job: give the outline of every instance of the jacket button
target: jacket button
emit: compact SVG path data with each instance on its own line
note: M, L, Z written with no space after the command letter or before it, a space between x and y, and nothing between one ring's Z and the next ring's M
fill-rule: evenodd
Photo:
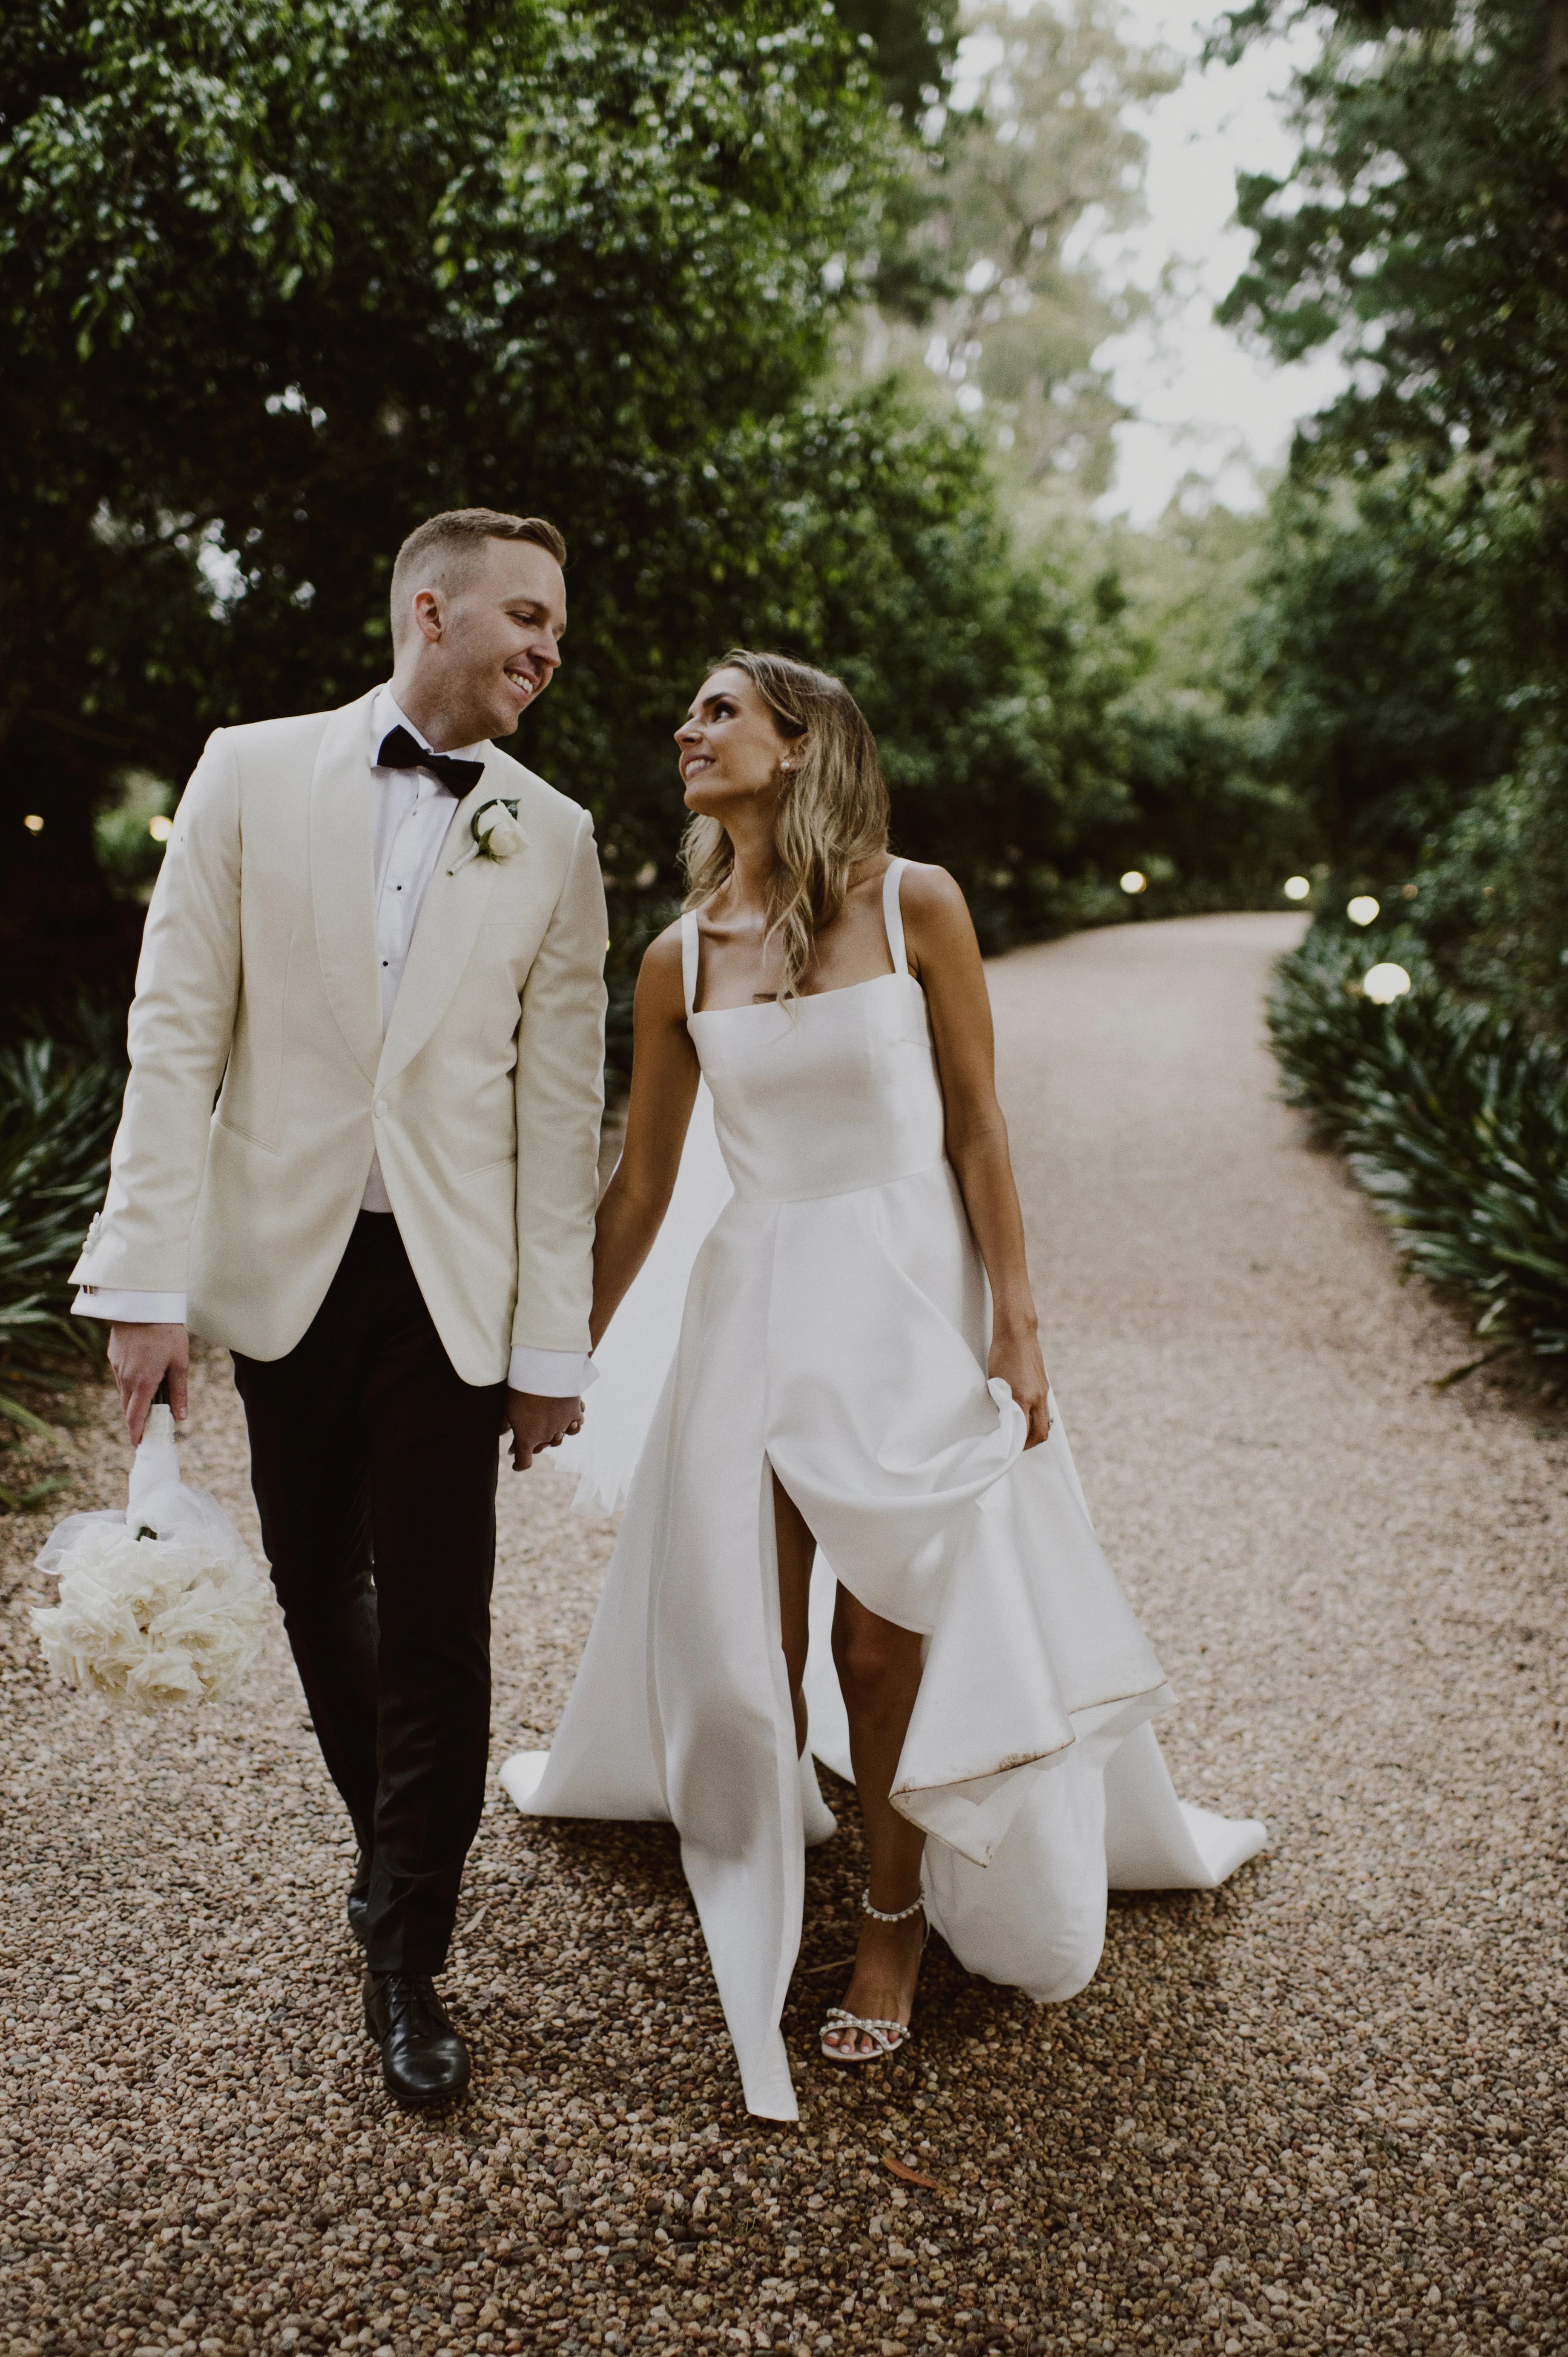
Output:
M386 1108L384 1101L378 1101L374 1106L374 1114L377 1119L384 1118Z

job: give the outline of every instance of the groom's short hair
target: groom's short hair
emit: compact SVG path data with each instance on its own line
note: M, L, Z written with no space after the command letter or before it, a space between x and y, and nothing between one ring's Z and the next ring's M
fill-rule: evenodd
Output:
M567 546L559 528L544 518L520 516L482 507L441 512L420 524L405 538L395 559L391 584L392 623L395 642L406 629L408 600L418 587L460 587L482 552L484 542L492 539L530 542L543 548L559 565L565 566Z

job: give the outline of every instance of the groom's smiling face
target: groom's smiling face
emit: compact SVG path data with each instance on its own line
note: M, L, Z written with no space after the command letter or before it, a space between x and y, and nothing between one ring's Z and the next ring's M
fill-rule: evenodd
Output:
M561 662L561 641L566 627L565 588L561 567L547 550L531 542L488 538L467 562L413 595L411 629L398 652L399 699L416 725L429 725L413 706L416 701L433 716L438 714L447 745L464 744L512 735L522 715L544 692Z

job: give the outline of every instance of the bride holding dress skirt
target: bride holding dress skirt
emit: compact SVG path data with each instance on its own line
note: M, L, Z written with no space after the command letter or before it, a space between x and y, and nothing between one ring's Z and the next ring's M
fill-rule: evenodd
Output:
M1178 1802L1150 1723L1175 1697L1097 1542L1039 1354L1016 1199L993 1086L989 1008L972 926L952 879L886 855L886 800L869 729L841 683L780 658L735 654L706 681L678 738L689 805L687 913L650 949L639 982L628 1145L599 1212L594 1335L611 1327L583 1449L586 1501L607 1509L630 1467L625 1517L573 1694L549 1754L515 1754L502 1781L526 1813L674 1823L751 2111L779 2119L798 2115L779 2022L800 1939L804 1846L833 1831L811 1757L859 1785L871 1871L854 1975L822 2034L831 2061L868 2063L905 2040L928 1924L966 1968L1047 2001L1071 1997L1094 1974L1103 1942L1107 1888L1213 1888L1262 1846L1266 1831Z

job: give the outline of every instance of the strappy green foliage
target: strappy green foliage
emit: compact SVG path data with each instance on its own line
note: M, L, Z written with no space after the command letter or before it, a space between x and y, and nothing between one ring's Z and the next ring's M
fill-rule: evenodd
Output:
M1418 1274L1463 1294L1477 1314L1477 1332L1499 1347L1517 1346L1546 1358L1568 1356L1568 1061L1559 1048L1443 988L1413 936L1398 933L1354 940L1322 927L1281 964L1269 1006L1270 1026L1291 1101L1305 1108L1347 1149L1351 1166L1393 1232L1396 1247ZM1409 996L1384 1008L1360 990L1360 976L1382 958L1405 965L1415 985Z
M124 1077L124 1062L100 1023L85 1017L79 1042L37 1039L0 1054L0 1440L27 1431L44 1434L67 1418L51 1401L81 1368L92 1347L92 1332L67 1316L65 1283L90 1221L102 1202ZM49 1480L22 1491L0 1484L0 1507L28 1506L59 1485Z

